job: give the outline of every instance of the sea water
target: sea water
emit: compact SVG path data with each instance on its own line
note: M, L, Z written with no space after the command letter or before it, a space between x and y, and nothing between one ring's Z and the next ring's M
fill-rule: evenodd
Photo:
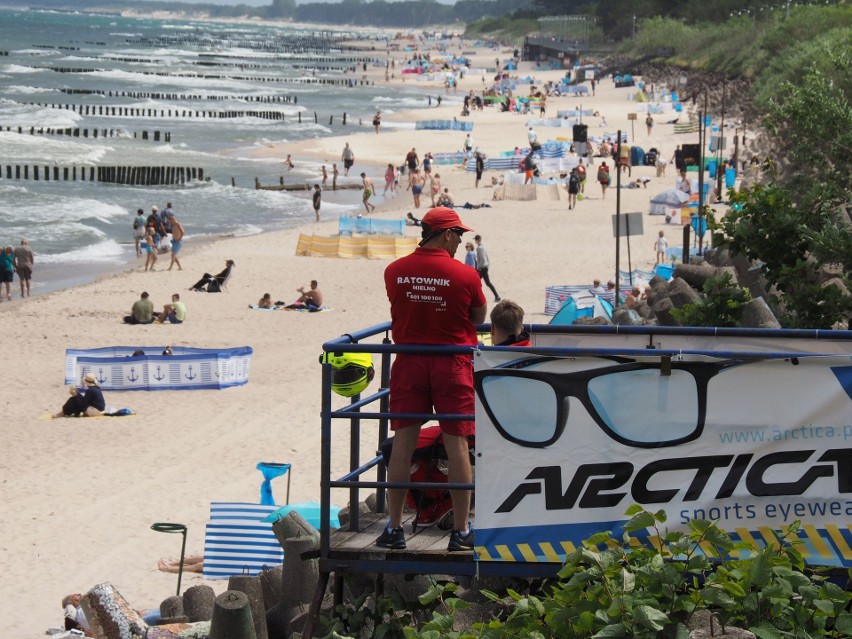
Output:
M355 73L322 67L346 67L355 62L328 62L326 58L376 58L376 53L338 51L312 55L324 60L306 61L307 54L264 51L246 45L260 41L289 42L318 32L307 28L130 18L107 15L0 9L0 208L0 245L16 245L26 237L37 256L33 283L38 293L123 268L135 258L131 221L139 207L147 217L153 205L163 209L168 201L187 230L187 242L225 234L246 235L298 225L314 219L309 192L255 190L254 183L277 184L283 174L287 183L314 183L320 181L321 161L295 157L296 168L286 172L281 158L245 159L251 151L274 144L281 145L305 139L368 132L374 112L427 107L427 92L414 87L360 86L361 63ZM94 166L174 166L203 168L205 180L167 186L126 186L79 179L62 181L62 168L75 166L80 170ZM68 104L172 110L173 117L103 117L47 106ZM358 210L357 194L343 190L324 195L323 214L328 218ZM279 112L284 120L249 117L222 119L178 117L183 110ZM51 180L14 179L14 166L51 167ZM158 93L198 96L202 99L178 100L108 96L109 91ZM28 133L32 129L88 128L90 138ZM355 87L299 83L299 78L352 79ZM297 103L247 101L247 96L296 96ZM365 34L347 33L382 52L385 42ZM117 136L92 138L92 129L112 129ZM170 142L153 141L153 132L170 133ZM73 94L71 90L104 91L108 94ZM60 181L53 180L53 166L59 167ZM6 167L12 165L13 179L7 179ZM57 72L56 68L83 70L78 72ZM185 77L188 73L218 77Z

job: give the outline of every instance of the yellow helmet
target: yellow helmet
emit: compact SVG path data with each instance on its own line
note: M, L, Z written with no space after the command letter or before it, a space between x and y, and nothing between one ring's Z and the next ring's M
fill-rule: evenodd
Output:
M339 395L346 397L351 397L360 393L367 387L374 377L375 372L370 353L351 353L329 352L321 355L318 361L322 364L327 363L332 365L332 390Z

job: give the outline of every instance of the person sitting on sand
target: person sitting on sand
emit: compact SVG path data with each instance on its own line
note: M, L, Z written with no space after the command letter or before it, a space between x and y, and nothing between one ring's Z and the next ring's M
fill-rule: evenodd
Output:
M172 303L164 305L163 311L155 321L159 323L163 323L167 320L169 323L176 324L184 323L186 316L186 306L180 299L180 295L176 293L172 295Z
M184 558L183 563L183 572L203 573L203 556L193 555ZM158 570L169 573L177 573L181 571L180 560L167 560L161 559L157 561Z
M152 323L154 319L153 314L153 303L150 301L148 292L142 291L140 299L133 303L130 315L124 317L123 321L128 324L148 324Z
M265 293L261 299L258 302L257 307L264 309L269 309L274 307L275 305L271 299L271 295L269 293Z
M63 406L61 411L53 415L54 418L77 416L82 415L86 417L98 416L102 414L106 407L104 397L97 380L93 374L89 373L83 378L84 388L71 387L70 392L70 396Z
M67 595L63 598L61 603L64 610L64 630L80 630L84 632L86 636L92 636L90 625L85 617L81 606L82 594L77 593Z
M315 279L310 282L310 289L306 291L304 287L300 287L296 290L300 293L300 297L293 303L285 306L286 309L306 309L311 312L319 311L323 303L323 296L321 292L318 288L318 283Z
M421 224L420 219L416 217L409 211L406 216L406 224L412 226L420 226Z
M204 273L201 279L188 289L188 290L199 292L217 293L222 291L222 287L229 278L235 265L235 261L230 259L226 261L226 268L215 276L208 273Z
M443 193L437 198L437 203L439 207L443 207L454 208L454 197L450 194L449 190L446 186Z

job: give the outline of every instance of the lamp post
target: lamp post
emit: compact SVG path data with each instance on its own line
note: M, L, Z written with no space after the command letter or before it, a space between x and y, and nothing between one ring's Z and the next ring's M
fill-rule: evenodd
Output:
M637 16L633 14L632 19L632 39L635 40L636 26L636 20Z

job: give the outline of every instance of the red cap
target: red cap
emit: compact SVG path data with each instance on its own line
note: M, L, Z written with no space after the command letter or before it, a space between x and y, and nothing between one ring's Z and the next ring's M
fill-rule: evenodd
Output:
M446 207L437 207L429 210L421 220L421 226L427 226L432 231L443 230L453 228L458 228L468 232L475 230L463 224L458 215L453 209Z

